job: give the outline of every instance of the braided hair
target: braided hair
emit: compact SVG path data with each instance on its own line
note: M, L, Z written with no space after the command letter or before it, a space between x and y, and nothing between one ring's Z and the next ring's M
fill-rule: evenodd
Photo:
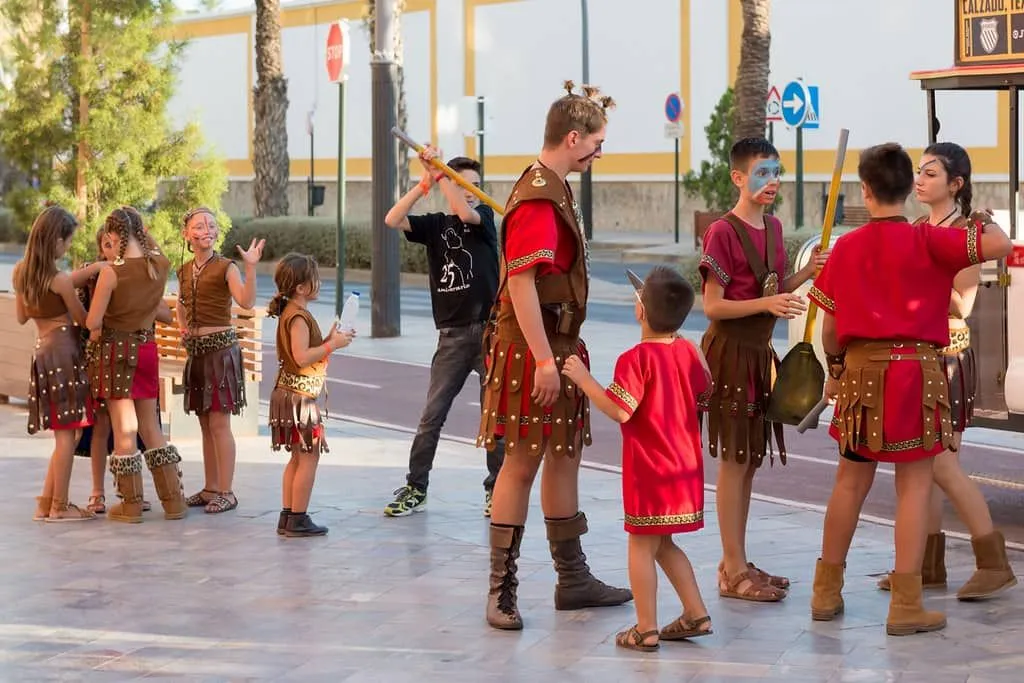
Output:
M105 222L105 231L118 233L119 241L118 254L113 265L123 265L125 253L131 238L137 242L147 260L148 274L151 279L156 279L158 274L152 257L160 253L158 248L146 230L141 216L137 210L129 206L122 206L110 213Z
M287 304L287 300L293 297L298 287L304 285L308 285L314 293L320 289L320 279L317 261L311 256L293 252L286 255L278 262L274 275L274 281L278 291L268 304L267 311L267 317L279 317Z

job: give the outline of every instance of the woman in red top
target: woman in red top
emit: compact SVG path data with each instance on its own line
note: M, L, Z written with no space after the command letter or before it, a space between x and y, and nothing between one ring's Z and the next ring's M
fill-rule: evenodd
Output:
M953 444L948 386L937 351L950 343L947 316L950 293L956 273L983 260L1003 257L1012 250L1008 237L983 214L975 214L966 230L910 224L900 213L914 183L913 165L906 151L893 142L864 150L858 167L865 204L873 220L838 240L808 296L825 311L822 342L829 359L830 378L825 391L837 401L830 434L837 440L841 459L825 519L822 554L817 563L811 609L814 620L830 620L843 611L843 569L864 499L871 488L877 461L896 463L896 570L889 575L892 593L886 631L892 636L944 629L945 615L922 609L920 571L925 543L925 526L932 483L932 457Z
M660 639L677 640L711 634L711 623L688 557L672 540L672 534L703 529L704 482L703 455L697 412L697 396L711 387L711 374L700 351L677 334L694 303L694 291L673 268L654 268L643 282L628 272L637 290L636 318L641 328L641 343L626 351L618 358L613 381L605 391L590 374L585 363L575 356L568 358L562 372L579 386L597 408L621 425L623 441L622 482L625 528L629 535L629 577L636 605L637 624L616 636L617 646L642 651L656 651ZM659 632L656 613L657 587L656 564L661 566L677 592L685 610L681 616Z
M923 588L946 588L945 537L941 530L943 506L942 493L947 495L970 532L978 570L956 594L961 601L990 597L1016 584L1017 580L1007 558L1004 537L994 526L988 505L976 482L969 478L961 466L958 456L963 431L971 422L977 380L974 348L970 345L970 329L966 322L973 309L980 278L980 265L973 265L956 274L950 298L948 316L950 343L940 351L949 386L954 445L935 457L934 478L938 489L933 489L928 519L928 533L921 572ZM949 141L930 145L922 156L915 185L916 199L931 209L929 215L920 217L916 223L966 228L971 211L972 190L970 157L961 146ZM889 590L888 576L878 582L880 589Z

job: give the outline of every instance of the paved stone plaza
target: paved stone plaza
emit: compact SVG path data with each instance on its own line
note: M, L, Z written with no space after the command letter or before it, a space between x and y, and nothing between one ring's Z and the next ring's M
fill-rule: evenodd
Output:
M522 548L520 597L526 629L518 633L495 632L483 620L488 561L486 520L481 516L483 466L480 452L459 443L442 441L426 513L392 520L380 514L393 489L403 483L408 435L333 421L329 433L332 452L323 459L311 509L331 530L325 538L287 539L275 535L283 456L271 452L266 437L240 440L236 489L241 507L222 516L195 512L182 522L164 521L157 504L141 526L98 521L72 524L40 524L30 520L51 442L47 436L26 437L22 408L0 406L0 477L9 493L0 502L6 529L0 540L0 681L119 681L158 679L177 681L453 681L587 681L885 681L941 683L1020 680L1024 656L1024 588L990 603L961 604L950 593L933 595L930 602L947 610L949 627L941 633L894 639L883 634L888 595L874 589L875 575L891 566L891 529L867 524L860 529L847 573L847 616L831 623L812 623L808 605L822 518L820 513L755 501L752 512L751 557L765 567L794 579L787 601L768 605L718 599L714 582L719 549L712 495L704 532L678 537L694 562L713 620L715 635L688 643L663 643L660 653L640 654L615 648L613 634L634 622L632 606L559 613L552 608L553 572L536 501ZM618 477L612 472L585 470L580 483L591 529L583 543L597 575L626 586L626 559ZM947 556L954 588L967 578L973 565L966 544L953 540ZM181 443L187 491L202 485L198 443ZM86 460L77 460L72 498L84 505L90 484ZM678 612L667 582L662 581L659 621L667 624ZM147 474L146 498L156 499ZM778 467L762 476L786 476Z

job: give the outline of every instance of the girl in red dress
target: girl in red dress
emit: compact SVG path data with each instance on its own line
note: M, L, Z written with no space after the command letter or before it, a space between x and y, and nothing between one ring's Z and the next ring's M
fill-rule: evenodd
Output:
M843 612L843 572L861 508L871 487L878 462L894 462L897 501L895 539L895 571L890 574L891 602L885 630L892 636L944 629L945 614L923 609L921 568L925 547L926 521L933 476L933 456L954 445L948 386L938 352L950 342L947 314L955 275L971 265L1008 255L1012 249L1009 238L983 213L972 214L966 229L910 224L900 213L914 183L913 165L907 153L895 142L863 150L858 167L865 203L872 217L869 223L839 238L808 296L825 312L821 340L828 359L830 377L825 392L837 400L830 433L837 440L840 462L825 518L821 557L816 566L811 612L815 620L831 620Z
M644 651L656 651L660 639L679 640L711 634L711 623L688 558L672 539L673 534L703 529L704 485L702 446L697 415L697 396L711 388L710 372L700 350L677 334L694 302L694 291L675 270L658 266L643 281L628 272L637 292L636 317L641 327L641 343L619 356L613 382L604 390L590 374L584 361L573 355L567 359L563 371L603 413L620 424L623 438L622 484L626 531L629 535L629 576L637 613L637 624L616 636L617 646ZM659 632L657 625L657 563L676 589L684 608L683 614Z
M928 521L928 533L921 572L923 589L946 587L945 536L941 531L944 492L970 532L977 570L957 594L959 600L973 600L991 597L1016 584L1017 580L1007 557L1005 539L994 525L988 505L976 482L968 477L961 465L959 455L962 434L971 421L977 384L975 354L967 321L974 306L980 279L980 265L975 264L959 272L953 281L948 314L950 344L939 351L949 385L954 445L935 457L933 474L936 485L932 492ZM971 162L966 150L953 142L939 142L929 146L922 156L915 184L916 199L930 209L930 214L921 217L915 222L966 229L972 210ZM880 589L890 590L888 576L878 582Z
M79 508L68 500L77 430L91 425L94 413L83 355L81 328L86 319L85 310L75 292L75 278L86 280L93 271L83 270L71 275L58 271L56 263L65 253L78 226L77 219L59 206L49 206L34 221L27 243L24 258L16 264L13 274L13 286L16 293L16 315L19 325L34 320L38 337L32 359L30 378L28 434L48 429L53 431L55 444L34 519L38 521L57 522L89 520L96 517L92 512Z

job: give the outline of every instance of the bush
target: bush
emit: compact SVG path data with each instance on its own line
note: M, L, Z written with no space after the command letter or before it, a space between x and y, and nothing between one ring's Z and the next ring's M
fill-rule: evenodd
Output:
M229 256L237 254L236 245L248 247L252 239L267 239L262 258L266 262L273 262L292 251L312 255L322 267L336 267L336 220L332 217L302 217L290 216L267 218L232 218L233 227L224 238L220 251ZM345 268L370 269L372 256L372 234L368 224L349 224L345 229ZM426 253L422 246L410 243L400 236L400 257L401 271L409 273L427 273Z
M803 231L799 233L785 233L783 238L786 253L788 274L794 272L794 268L799 251L804 244L815 235L810 231ZM701 254L697 253L686 257L679 265L680 271L687 279L696 292L701 292L702 282L699 269Z
M7 208L0 207L0 243L10 243L25 244L27 240L27 232L19 227L15 218L14 212Z

